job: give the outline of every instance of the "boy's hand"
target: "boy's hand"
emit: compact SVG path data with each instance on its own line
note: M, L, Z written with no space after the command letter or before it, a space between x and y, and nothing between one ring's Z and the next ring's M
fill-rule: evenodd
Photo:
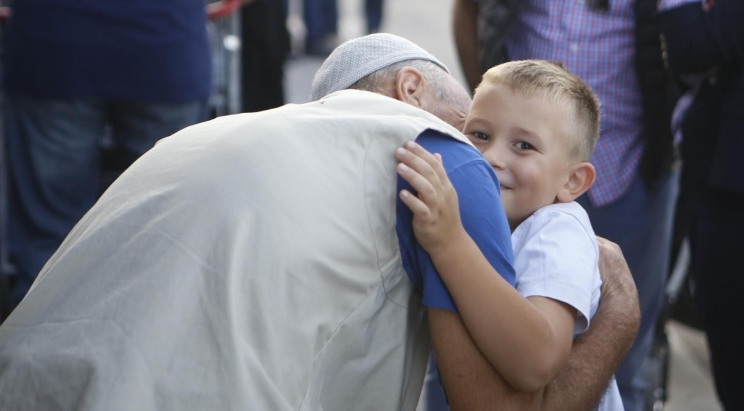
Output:
M429 253L435 253L453 243L465 232L460 219L457 194L448 177L442 165L442 157L438 154L432 154L419 145L413 142L407 142L404 148L399 148L396 152L396 157L401 162L397 168L399 175L411 184L412 188L419 194L415 196L407 190L401 190L400 195L401 200L411 209L414 215L413 222L414 233L421 246Z

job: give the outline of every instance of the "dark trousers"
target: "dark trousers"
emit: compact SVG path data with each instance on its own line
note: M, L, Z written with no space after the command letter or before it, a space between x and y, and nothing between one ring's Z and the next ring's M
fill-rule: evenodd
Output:
M383 0L365 0L365 10L367 26L367 33L374 33L379 31L381 26L383 9Z
M148 150L160 139L203 119L205 103L161 104L110 102L92 99L63 101L40 99L25 96L9 95L5 115L5 156L7 160L4 185L7 189L8 213L7 247L10 261L16 269L10 296L11 308L18 304L25 295L39 272L73 227L95 202L99 193L99 172L101 156L100 140L108 126L115 142L121 146L121 164L130 163Z
M707 187L699 190L690 198L693 204L690 213L690 234L694 280L694 295L705 329L710 348L712 365L718 396L726 410L744 410L744 306L743 298L744 288L744 194L735 194Z
M313 40L320 39L329 34L337 34L337 26L338 12L336 0L304 0L304 17L307 33L306 38ZM368 33L379 32L383 14L383 0L365 0L364 6L365 10L367 29Z
M306 28L306 37L307 41L319 40L330 34L337 34L337 28L338 12L336 0L303 0L304 20Z
M255 1L243 7L241 15L242 44L242 107L244 112L252 112L261 111L278 107L284 105L284 66L286 58L290 50L290 36L285 24L287 17L287 4L282 1L269 0L271 1Z

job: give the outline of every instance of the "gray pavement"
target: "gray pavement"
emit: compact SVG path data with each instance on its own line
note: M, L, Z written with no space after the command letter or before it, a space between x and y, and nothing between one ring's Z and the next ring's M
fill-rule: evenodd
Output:
M708 346L703 332L673 321L668 321L666 326L667 334L671 347L669 394L669 399L665 406L663 411L722 411L723 409L717 399L712 378Z
M721 411L722 407L717 402L711 375L707 344L703 333L671 320L666 326L671 348L669 397L663 411ZM387 0L382 30L408 38L434 54L449 67L454 76L464 84L452 36L450 19L452 0ZM285 80L288 103L302 103L307 101L313 75L322 62L320 58L310 58L299 55L288 62ZM364 34L362 0L339 0L339 41L347 40ZM301 15L301 0L290 0L290 16L288 23L299 52L304 34Z

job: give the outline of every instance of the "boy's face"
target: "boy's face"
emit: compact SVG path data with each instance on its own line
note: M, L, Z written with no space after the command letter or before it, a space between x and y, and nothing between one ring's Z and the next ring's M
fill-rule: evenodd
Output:
M502 84L484 84L477 90L463 132L493 167L501 185L501 199L512 230L528 217L540 208L555 202L558 192L568 179L570 173L569 154L569 119L568 112L554 105L541 95L525 96Z

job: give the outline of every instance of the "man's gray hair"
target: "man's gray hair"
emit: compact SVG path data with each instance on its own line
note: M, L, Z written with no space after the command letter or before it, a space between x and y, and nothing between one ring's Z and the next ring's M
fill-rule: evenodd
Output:
M426 86L440 101L449 102L452 98L449 88L444 86L447 73L438 65L430 61L424 60L406 60L391 65L378 70L361 79L347 88L380 93L384 92L385 81L391 78L395 78L400 71L406 67L411 67L419 71L424 78Z

